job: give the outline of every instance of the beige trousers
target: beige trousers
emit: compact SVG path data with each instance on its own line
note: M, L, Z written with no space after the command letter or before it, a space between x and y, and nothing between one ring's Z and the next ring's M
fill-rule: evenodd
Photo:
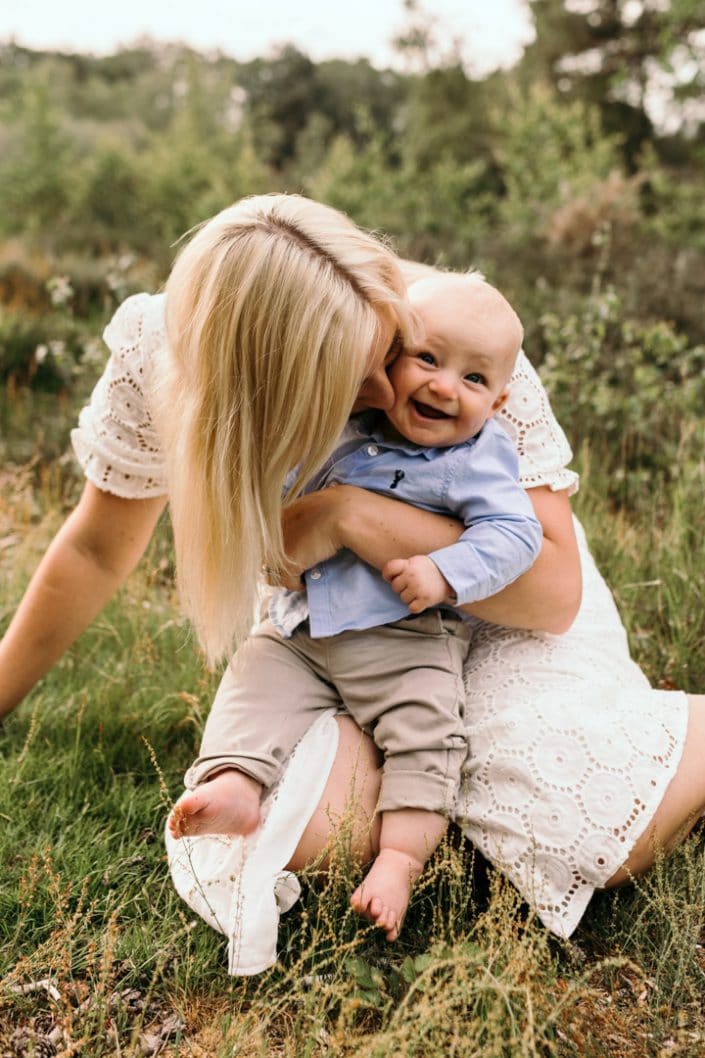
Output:
M461 670L468 650L467 628L461 618L436 609L384 626L317 639L300 629L284 640L266 620L240 648L226 670L206 725L199 756L187 773L185 783L191 789L225 768L238 768L268 788L275 783L290 752L322 710L343 705L361 727L370 732L385 757L379 806L380 811L410 807L448 813L453 804L468 744L463 722L464 690Z

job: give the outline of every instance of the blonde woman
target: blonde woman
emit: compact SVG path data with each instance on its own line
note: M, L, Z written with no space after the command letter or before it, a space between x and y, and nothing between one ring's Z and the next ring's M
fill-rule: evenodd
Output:
M328 456L356 400L383 401L389 388L384 369L402 337L411 335L411 318L398 261L389 249L334 210L296 195L263 195L242 200L202 226L178 256L162 296L136 295L121 306L104 334L114 354L72 439L88 481L80 503L51 545L2 644L1 714L13 706L61 654L108 600L139 559L168 497L174 532L181 597L209 661L218 661L251 626L262 568L286 569L282 535L282 487L292 465L302 464L294 492Z
M101 609L140 558L168 496L174 521L179 579L185 604L209 658L224 656L251 618L261 566L292 587L299 573L347 546L377 568L392 557L432 551L455 540L460 530L452 521L345 485L281 505L280 491L287 469L301 463L301 481L323 462L351 409L390 407L394 396L384 370L400 341L432 343L435 334L414 335L398 264L389 250L334 211L293 196L269 196L241 201L205 225L178 258L164 296L130 298L104 332L112 356L72 439L88 480L81 501L48 550L0 647L0 712L12 708ZM512 879L549 928L565 936L575 928L593 892L649 867L656 843L667 848L705 806L705 699L652 690L628 655L626 637L608 591L594 567L579 528L577 538L568 500L577 480L565 467L571 455L537 376L522 353L513 378L510 397L499 418L517 445L523 482L544 531L542 552L532 569L495 597L470 607L476 619L468 669L466 795L455 813L466 834ZM207 919L230 935L230 968L240 973L261 970L275 958L277 916L296 896L292 872L323 852L354 782L359 858L371 860L379 836L374 815L380 771L372 742L347 717L318 720L294 753L260 830L227 852L200 837L187 856L202 872L197 880L175 857L171 866L180 889Z

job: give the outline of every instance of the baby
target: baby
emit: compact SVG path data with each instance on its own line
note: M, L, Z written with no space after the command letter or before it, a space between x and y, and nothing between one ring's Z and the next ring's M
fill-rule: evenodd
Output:
M466 526L457 543L429 554L390 560L381 574L345 549L305 574L306 592L278 591L270 601L269 616L240 648L225 673L206 726L200 755L185 777L189 791L178 802L168 822L172 835L211 833L247 834L259 824L261 792L277 781L282 764L320 710L344 705L361 727L369 731L385 757L378 807L381 813L380 852L351 899L354 908L386 931L388 941L397 938L412 886L443 835L455 798L466 750L462 669L468 646L467 625L453 608L493 595L530 568L541 547L541 527L519 482L517 457L509 437L491 419L507 400L507 387L523 337L520 321L504 297L478 276L438 275L414 283L409 294L424 327L425 341L421 349L404 350L388 371L396 399L389 413L369 412L352 419L333 455L306 488L309 492L335 484L354 484L460 520Z

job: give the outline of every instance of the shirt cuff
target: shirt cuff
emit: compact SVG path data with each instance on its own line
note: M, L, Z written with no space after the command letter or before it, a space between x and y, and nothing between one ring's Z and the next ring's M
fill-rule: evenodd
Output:
M430 553L428 557L433 561L451 588L451 593L455 595L454 606L463 606L491 596L513 581L524 572L524 568L512 570L498 564L490 564L466 547L460 548L455 545ZM531 566L530 555L525 568ZM472 576L468 575L468 570L472 570Z

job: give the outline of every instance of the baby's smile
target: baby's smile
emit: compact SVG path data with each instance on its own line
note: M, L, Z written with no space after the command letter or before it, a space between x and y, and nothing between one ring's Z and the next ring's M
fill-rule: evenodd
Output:
M426 418L435 419L446 419L453 417L439 409L412 398L410 402L418 414Z

